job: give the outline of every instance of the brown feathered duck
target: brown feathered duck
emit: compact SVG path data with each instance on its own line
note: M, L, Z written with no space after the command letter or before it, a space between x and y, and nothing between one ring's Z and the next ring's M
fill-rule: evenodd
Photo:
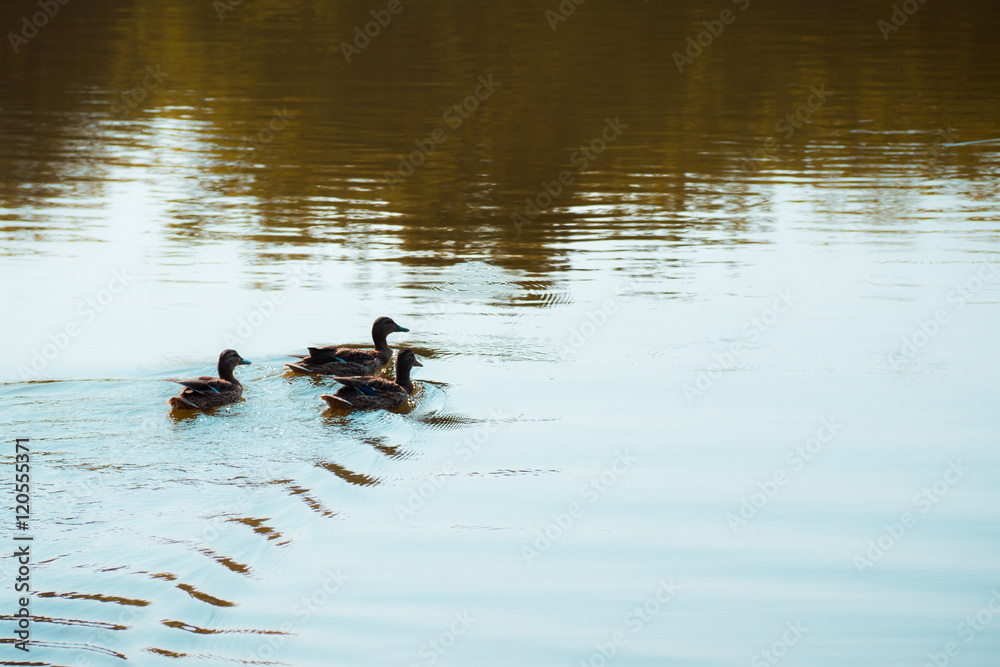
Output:
M185 389L178 395L170 398L167 402L173 409L195 409L206 410L223 405L237 402L241 398L243 387L233 374L235 366L252 363L244 359L235 350L227 349L220 354L218 365L219 377L204 376L185 380L166 380L183 385Z
M405 403L413 388L410 378L410 369L415 366L422 366L411 349L403 349L398 352L396 363L396 382L378 376L353 377L334 377L335 381L344 385L333 394L323 394L319 397L331 407L345 407L361 409L380 409L395 410Z
M408 332L409 329L399 326L391 318L382 316L375 320L372 329L372 338L375 345L375 350L365 350L333 345L307 348L310 355L289 355L299 357L302 361L284 364L289 368L299 373L343 376L361 376L370 374L385 365L391 358L391 352L386 339L389 334L396 332Z

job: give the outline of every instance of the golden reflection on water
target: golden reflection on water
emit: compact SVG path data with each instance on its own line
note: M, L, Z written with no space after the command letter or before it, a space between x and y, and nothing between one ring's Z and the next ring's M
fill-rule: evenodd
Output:
M973 177L984 164L979 150L941 150L941 136L962 140L990 139L997 129L981 102L997 94L997 46L990 27L998 8L987 4L921 8L920 15L886 42L875 26L883 8L860 2L804 8L795 2L753 3L681 74L672 57L700 30L707 11L700 3L591 4L552 31L540 9L528 2L476 8L414 3L348 65L338 45L370 11L366 3L261 2L240 6L220 21L207 3L126 4L94 1L85 7L69 6L15 57L8 49L0 62L3 95L2 198L10 240L77 238L87 234L86 212L62 210L68 221L38 215L54 201L101 207L120 179L140 178L170 203L161 213L168 239L188 246L238 234L249 262L263 265L307 247L337 244L362 261L390 250L394 259L419 266L481 257L502 267L543 272L566 265L566 243L578 238L679 232L696 221L723 229L731 240L744 241L752 219L748 205L785 172L811 174L815 179L924 178L929 169ZM481 77L493 77L498 86L456 128L452 108L475 94ZM146 68L159 69L161 79L125 118L116 100L149 78ZM598 155L582 151L616 117L625 129ZM553 202L538 218L518 227L510 216L529 207L525 200ZM797 129L787 122L821 87L824 101ZM384 174L397 172L401 159L423 162L389 189ZM418 145L442 127L447 137L422 159ZM0 14L4 24L15 22L23 7L7 2ZM769 154L748 171L748 151ZM558 186L561 171L570 171L573 182Z

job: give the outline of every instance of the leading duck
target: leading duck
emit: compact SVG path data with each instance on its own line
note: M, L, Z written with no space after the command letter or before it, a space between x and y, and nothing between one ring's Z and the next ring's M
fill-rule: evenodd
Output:
M301 361L284 365L297 373L344 376L365 376L384 366L391 358L391 351L386 339L389 334L396 332L408 332L409 329L399 326L391 318L383 316L375 320L372 329L372 338L375 346L375 350L364 350L335 345L307 348L310 355L289 355L299 357Z
M172 397L166 402L174 409L196 409L205 410L239 401L241 397L243 388L232 372L236 366L251 363L241 357L239 353L232 349L227 349L221 353L218 362L219 377L203 376L196 378L181 380L168 379L185 387L178 396Z

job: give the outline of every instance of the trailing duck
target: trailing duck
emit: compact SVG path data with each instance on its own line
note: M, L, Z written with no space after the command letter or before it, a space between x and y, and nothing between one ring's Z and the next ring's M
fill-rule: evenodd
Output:
M413 391L413 387L410 377L410 370L415 366L422 366L411 349L399 350L396 361L396 380L392 381L385 378L375 376L357 377L338 377L332 378L343 386L333 394L323 394L319 397L331 407L363 409L381 409L394 410L402 406Z

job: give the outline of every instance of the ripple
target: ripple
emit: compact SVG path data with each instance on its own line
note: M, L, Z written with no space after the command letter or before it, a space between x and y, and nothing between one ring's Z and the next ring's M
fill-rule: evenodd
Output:
M256 534L262 535L268 540L272 540L281 539L282 534L272 527L264 524L265 521L270 521L269 517L262 518L242 517L230 517L227 521L240 523L250 526Z
M371 486L379 484L379 479L363 474L354 472L334 462L317 462L316 466L334 473L337 477L351 484L362 486Z
M56 598L89 600L101 602L108 602L122 605L135 606L147 606L151 604L149 601L138 599L133 599L116 596L109 596L98 594L89 594L74 592L67 593L45 592L38 592L34 594L41 598Z
M286 635L291 633L272 630L248 629L213 629L201 627L180 621L170 620L164 620L160 622L165 626L197 634L243 634L266 635Z
M124 660L128 660L126 655L107 648L84 643L45 641L40 641L33 638L30 643L31 648L35 649L40 648L48 648L70 650L83 650L114 657ZM49 667L50 666L55 667L52 663L46 662L11 662L5 661L0 663L3 665L37 665ZM17 640L4 638L0 640L0 644L12 644Z
M74 626L96 628L104 630L125 630L129 628L123 625L99 621L59 618L34 615L29 617L32 622L45 623L51 623L57 625ZM17 621L16 617L9 615L0 615L0 621Z
M186 592L193 598L216 607L233 607L237 606L236 604L200 591L188 584L176 584L177 588Z
M339 512L335 512L324 507L322 503L317 500L309 494L309 490L294 484L292 480L285 479L283 480L272 480L272 484L283 486L291 497L298 497L312 510L325 517L331 518L337 516Z
M250 570L249 566L238 562L228 557L217 554L209 549L197 549L198 552L214 560L228 569L239 574L249 574Z

